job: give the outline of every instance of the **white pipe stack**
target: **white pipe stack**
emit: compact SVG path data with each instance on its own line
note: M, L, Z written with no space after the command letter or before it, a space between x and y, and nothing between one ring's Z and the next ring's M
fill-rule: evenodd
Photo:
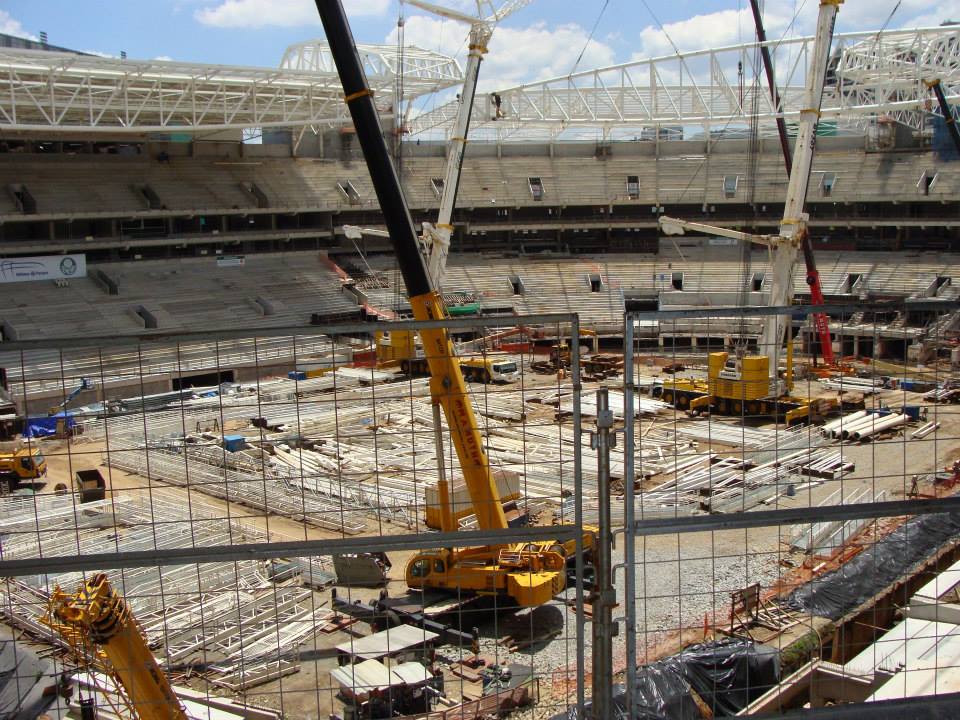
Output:
M873 424L880 415L875 413L868 413L863 417L858 419L853 422L846 425L840 430L835 431L835 437L845 439L849 439L854 432L864 429L873 425Z
M907 423L909 419L907 415L903 414L893 414L881 418L877 418L873 423L865 428L859 428L852 433L850 437L853 440L863 440L885 430L891 429Z
M821 427L821 433L827 437L834 437L834 431L841 428L843 425L848 426L853 422L866 416L866 411L858 411L839 418L828 423Z

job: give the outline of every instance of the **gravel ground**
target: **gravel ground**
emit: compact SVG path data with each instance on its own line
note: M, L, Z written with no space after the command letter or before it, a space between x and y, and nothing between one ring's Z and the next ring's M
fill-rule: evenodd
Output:
M792 526L774 527L746 530L658 536L636 540L636 607L637 655L640 663L671 630L702 627L705 615L722 623L727 616L731 592L757 582L766 590L791 569L780 562L787 558L793 564L801 563L805 556L789 549ZM874 492L885 491L887 500L901 499L909 489L912 474L925 475L944 468L960 455L960 410L955 406L930 407L930 418L942 423L941 430L922 441L907 440L914 427L901 434L862 444L836 446L857 468L841 480L820 482L791 497L781 497L764 509L815 506L840 488L845 498L865 488ZM562 696L564 689L554 683L559 671L576 667L576 618L573 610L556 604L565 615L562 635L542 645L510 655L511 661L527 664ZM890 391L880 394L876 403L892 407L922 403L916 394ZM614 670L625 667L625 635L622 622L614 642ZM614 574L618 605L613 618L623 618L625 597L623 568ZM503 649L492 640L480 643L485 651L504 657ZM623 562L623 538L619 536L613 559L614 566ZM584 627L586 642L586 670L590 671L590 623ZM536 716L549 716L553 702L546 696L543 711ZM538 633L544 625L535 621L529 624L529 633Z

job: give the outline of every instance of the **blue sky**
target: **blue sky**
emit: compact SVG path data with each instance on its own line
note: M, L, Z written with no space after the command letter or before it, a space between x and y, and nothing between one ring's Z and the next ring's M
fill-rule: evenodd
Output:
M157 58L210 63L276 66L287 45L323 35L312 0L5 0L0 5L0 31L33 37L46 30L51 43L82 50L118 55L124 49L130 58ZM673 44L684 50L714 47L749 40L753 33L747 0L647 0L650 10L636 0L610 0L590 44L586 41L604 3L600 0L536 0L506 20L495 35L484 71L484 85L502 86L569 73L581 51L585 51L579 69L671 53ZM357 41L376 43L392 40L401 6L398 0L345 0ZM406 4L406 42L462 56L465 27L436 19ZM808 33L817 11L817 0L766 0L766 20L772 37ZM892 28L936 24L947 18L960 19L960 0L903 0L888 26ZM839 13L838 31L876 29L885 23L897 0L846 0ZM473 0L434 0L440 4L468 8Z

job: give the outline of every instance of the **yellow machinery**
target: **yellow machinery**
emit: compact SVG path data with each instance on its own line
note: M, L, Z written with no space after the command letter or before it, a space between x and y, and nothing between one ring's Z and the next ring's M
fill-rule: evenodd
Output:
M135 716L141 720L187 720L187 714L149 648L142 632L125 600L114 591L105 574L94 575L73 594L66 594L57 586L50 599L48 610L43 622L60 633L83 662L98 666L117 682L125 701Z
M0 453L0 475L16 481L40 478L47 473L47 466L46 461L39 448L20 448L14 451Z
M711 352L708 357L708 381L680 378L664 383L660 396L665 401L680 409L697 412L709 409L723 415L768 416L782 417L787 424L808 418L811 407L811 399L804 397L791 395L793 366L791 349L788 344L786 375L787 393L780 395L771 392L770 380L769 357L764 355L748 355L738 358L727 352Z
M511 545L474 548L450 548L418 554L411 559L406 572L407 585L413 589L439 589L495 595L507 595L520 606L542 605L566 587L566 554L561 546L549 541ZM431 395L444 411L479 528L483 530L506 529L508 525L461 369L446 328L420 330L425 358L429 367ZM409 301L416 319L441 319L446 317L441 295L431 290L425 294L411 297ZM441 477L438 490L442 509L442 531L453 531L457 529L451 510L452 505L447 480Z
M341 3L331 0L317 4L349 109L404 282L414 318L419 321L440 321L448 318L442 297L427 269L418 238L384 139L377 110L357 55L355 43ZM553 541L466 548L449 547L415 555L407 566L406 579L412 589L442 589L460 592L502 596L523 607L543 604L565 588L568 549ZM435 422L439 428L439 409L444 413L479 530L505 530L508 525L462 370L446 327L429 325L418 330L422 343L422 356L429 370L431 395L436 409ZM442 529L448 533L456 530L448 484L442 472L438 488L442 510ZM408 352L412 340L395 344Z
M417 342L417 333L405 330L396 330L389 332L377 332L375 340L378 367L400 367L405 374L416 376L429 376L429 364ZM518 364L504 353L482 353L484 354L459 359L461 370L466 380L485 383L509 383L518 380L520 375Z

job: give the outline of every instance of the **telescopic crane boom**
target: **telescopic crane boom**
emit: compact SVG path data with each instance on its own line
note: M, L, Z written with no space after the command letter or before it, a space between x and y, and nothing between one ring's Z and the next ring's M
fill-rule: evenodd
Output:
M463 87L459 97L459 106L448 149L438 216L436 224L423 222L423 239L426 246L428 269L436 289L443 291L447 259L453 227L452 217L461 176L469 126L481 63L497 22L528 5L533 0L508 0L500 5L499 9L493 9L493 3L482 0L477 0L478 16L474 17L451 9L420 0L407 0L410 4L446 18L469 24L468 55ZM491 10L491 14L485 18L481 17L485 8Z
M812 56L807 75L804 109L801 110L799 126L783 215L778 234L763 236L738 233L744 239L769 246L772 252L772 277L769 305L774 307L787 306L793 302L792 276L798 253L808 233L807 219L804 208L811 171L824 84L837 11L843 0L820 0L820 4ZM758 344L758 352L770 358L768 369L772 395L783 394L777 373L786 329L785 316L773 315L766 318ZM668 234L680 234L687 230L731 237L731 231L663 216L660 220L661 229Z
M804 209L811 172L821 104L837 11L843 0L821 0L811 61L808 69L804 107L801 112L793 162L779 235L782 239L773 250L773 277L771 287L770 305L776 307L790 305L793 299L793 287L792 276L798 252L808 234L807 215ZM784 339L788 316L775 315L767 318L760 340L760 349L771 357L771 374L776 375Z
M960 131L958 131L956 120L952 110L943 91L940 79L936 79L928 81L923 81L928 88L933 91L938 103L949 133L956 149L960 153Z
M384 141L377 112L357 54L355 43L340 0L315 0L343 87L344 93L406 288L414 318L421 321L442 320L448 316L441 295L431 281L399 182ZM565 549L554 543L525 543L517 545L443 549L414 555L407 567L407 584L413 588L432 588L506 595L519 605L530 606L545 603L565 587ZM420 330L425 358L429 366L431 396L444 412L479 528L486 530L508 528L506 518L464 378L446 327L427 327ZM445 483L440 484L441 505L447 493ZM453 531L448 516L442 529Z
M781 108L781 101L775 79L775 72L765 32L759 0L750 0L754 18L761 55L774 108ZM821 282L809 233L804 233L801 241L806 271L806 282L810 290L812 305L822 305L824 301ZM823 313L814 313L812 317L816 328L824 361L827 366L833 366L835 361L827 316ZM788 138L785 120L781 114L777 114L776 125L788 179L792 170L792 154Z
M118 682L126 701L140 720L187 720L188 715L150 650L143 635L126 602L112 587L105 574L100 573L92 577L74 594L67 594L57 587L50 598L48 612L43 621L59 632L81 657L95 657L103 660L104 669Z

